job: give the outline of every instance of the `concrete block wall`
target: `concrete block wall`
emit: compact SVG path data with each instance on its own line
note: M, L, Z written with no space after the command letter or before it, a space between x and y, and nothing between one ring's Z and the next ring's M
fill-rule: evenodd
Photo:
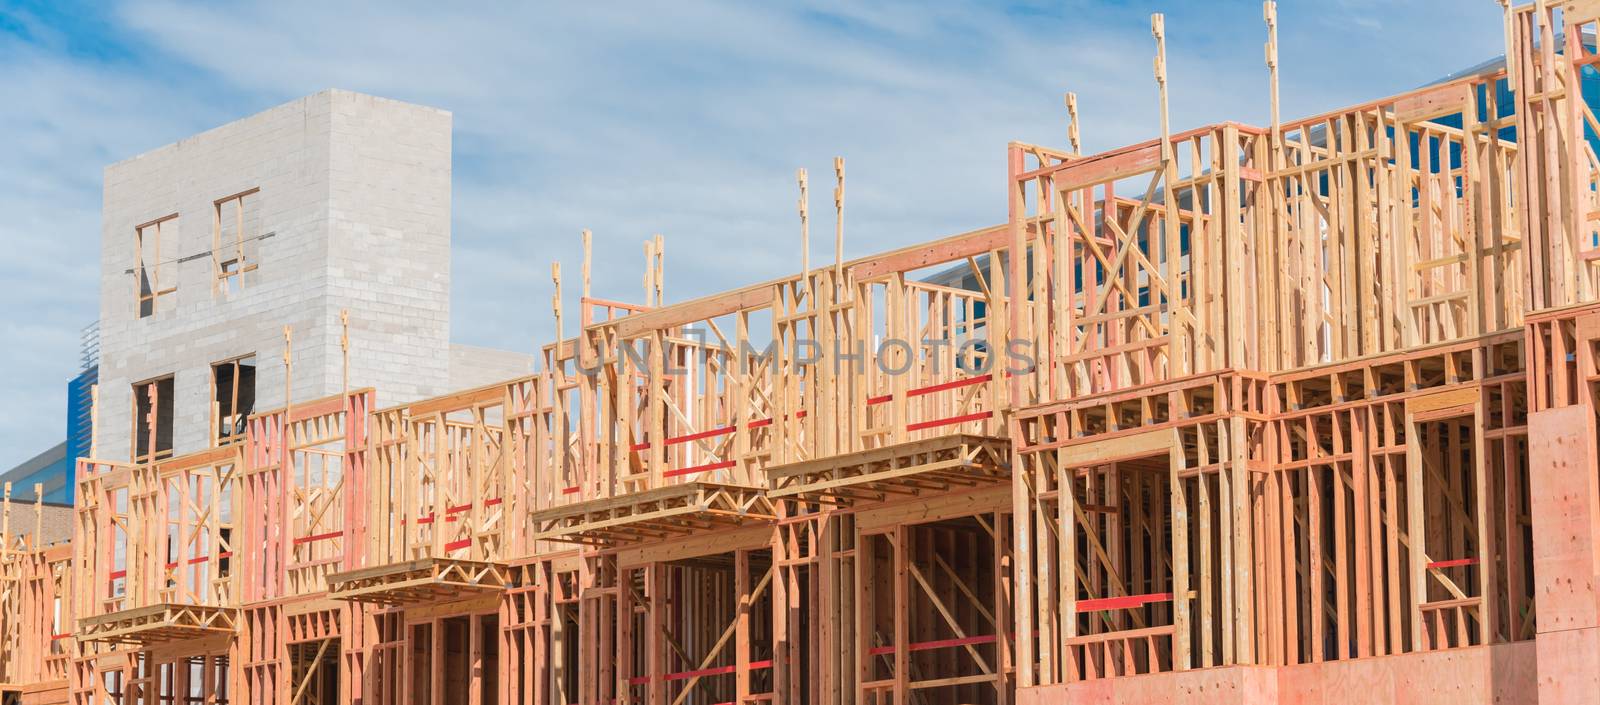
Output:
M351 386L375 386L379 407L449 392L451 147L451 116L449 112L338 90L332 94L327 311L336 325L339 308L350 309ZM341 371L336 365L324 368L325 382L338 389ZM339 355L336 335L328 354Z
M339 311L350 310L350 386L376 386L381 406L444 392L449 381L450 114L446 111L332 89L297 100L107 167L105 176L102 240L101 359L97 457L122 460L132 457L133 383L175 374L174 452L180 455L205 448L209 442L211 363L253 353L257 356L257 411L284 404L283 327L293 327L292 398L307 400L339 392L343 379ZM257 268L232 297L213 293L213 202L258 187L259 230L272 236L258 241ZM163 241L163 285L176 278L177 290L152 317L138 318L134 275L136 226L176 213L177 233Z

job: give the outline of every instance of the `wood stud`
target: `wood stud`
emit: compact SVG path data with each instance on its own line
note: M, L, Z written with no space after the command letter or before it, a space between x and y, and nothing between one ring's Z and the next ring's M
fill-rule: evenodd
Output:
M557 341L540 347L541 369L523 378L379 410L366 388L345 393L251 416L243 443L146 462L79 459L74 542L44 547L14 531L9 496L0 504L0 689L31 683L58 702L164 702L193 690L206 703L425 705L804 703L1011 703L1029 688L1233 665L1292 666L1524 641L1537 635L1537 523L1529 451L1553 443L1529 419L1576 406L1595 428L1600 279L1599 162L1585 136L1600 125L1574 87L1599 58L1579 40L1600 15L1595 3L1505 5L1507 67L1286 123L1278 113L1277 7L1265 2L1271 126L1226 123L1173 133L1168 114L1167 25L1152 16L1160 137L1090 156L1081 152L1077 97L1067 93L1070 150L1010 143L1007 223L871 257L843 260L844 159L836 158L834 263L811 269L806 171L798 171L803 271L778 280L667 306L662 236L646 241L643 305L595 298L591 289L592 236L585 229L577 330L564 329L560 263L552 264ZM292 334L285 328L285 398L289 400ZM359 343L342 313L341 353ZM1014 368L1013 347L1019 345L1039 364ZM940 349L881 342L949 339Z

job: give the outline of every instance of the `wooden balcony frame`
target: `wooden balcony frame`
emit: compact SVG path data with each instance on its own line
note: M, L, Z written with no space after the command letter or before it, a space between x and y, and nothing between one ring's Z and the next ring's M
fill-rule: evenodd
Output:
M392 606L443 601L501 593L507 586L507 568L501 564L478 561L446 558L423 558L414 560L335 573L329 576L329 597L336 600Z
M189 640L216 635L230 635L236 632L236 609L227 607L163 603L79 619L76 637L79 642L98 642L114 644L129 644L142 647L182 640Z
M876 449L776 466L768 468L768 496L846 505L861 501L881 502L896 496L911 496L1010 483L1010 445L1009 439L963 434L958 434L891 445Z
M764 489L740 485L693 481L635 493L561 506L532 513L529 517L535 528L535 539L604 546L654 540L775 520L777 514Z

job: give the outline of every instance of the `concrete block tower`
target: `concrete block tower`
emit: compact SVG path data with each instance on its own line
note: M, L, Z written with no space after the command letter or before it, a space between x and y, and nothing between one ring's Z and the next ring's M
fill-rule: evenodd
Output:
M282 406L285 392L285 325L291 330L289 393L301 402L339 392L345 384L341 311L348 311L350 388L374 386L381 406L438 394L450 388L452 356L465 368L483 361L495 369L457 370L457 379L511 377L527 371L528 356L479 354L478 349L453 349L449 342L451 163L451 115L448 111L334 89L285 104L106 167L102 235L101 353L96 456L112 460L194 452L227 437L250 412Z

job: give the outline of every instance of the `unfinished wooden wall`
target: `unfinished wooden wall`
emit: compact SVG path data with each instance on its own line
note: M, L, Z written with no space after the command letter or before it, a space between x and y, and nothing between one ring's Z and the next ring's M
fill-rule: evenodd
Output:
M1162 130L1155 139L1093 155L1020 143L1007 145L1008 220L1002 224L867 258L818 264L789 277L669 306L661 298L660 242L651 243L645 304L591 297L586 261L576 327L542 349L541 370L524 378L376 411L369 389L252 416L244 443L153 463L80 460L77 533L70 561L0 545L0 634L18 646L0 657L0 679L69 679L74 702L162 702L198 688L210 702L525 705L625 702L676 705L765 702L1003 704L1026 688L1234 665L1291 666L1526 641L1541 634L1539 516L1533 414L1583 407L1551 428L1592 437L1600 234L1600 123L1582 96L1600 4L1539 2L1505 11L1508 66L1313 117L1256 127L1229 122L1173 133L1165 107L1164 25L1154 22ZM198 637L177 643L140 641L148 608ZM967 438L1010 463L937 456L950 438ZM41 603L65 595L69 626L44 635ZM809 474L810 494L771 479ZM1014 365L1013 342L1037 365Z
M1236 126L1196 131L1096 156L1061 155L1013 144L1013 231L1039 248L1055 238L1078 243L1051 282L1032 281L1035 297L1055 291L1055 312L1034 316L1029 334L1062 342L1064 371L1027 379L1022 393L1047 403L1017 412L1018 493L1035 507L1033 521L1019 523L1018 552L1038 556L1019 585L1019 628L1039 636L1018 643L1024 686L1226 663L1296 664L1531 639L1535 634L1527 417L1547 383L1554 398L1579 399L1579 375L1540 371L1541 346L1571 347L1570 335L1524 320L1538 311L1593 301L1594 173L1592 109L1576 96L1593 52L1576 40L1600 10L1587 4L1538 5L1507 11L1509 72L1466 77L1374 103L1260 130ZM1182 409L1204 385L1186 376L1233 367L1261 372L1250 409ZM1108 611L1088 617L1090 630L1121 641L1086 655L1077 642L1083 601ZM1224 416L1214 431L1153 435L1148 427L1191 425L1203 430L1210 413ZM1232 454L1235 474L1208 479L1204 468ZM1140 469L1171 478L1166 492L1152 494ZM1123 587L1110 603L1098 591L1131 581L1146 591L1142 597ZM1117 209L1116 186L1149 183ZM1129 519L1154 504L1165 525ZM1219 149L1233 155L1204 168L1201 156ZM1070 389L1065 402L1048 404L1053 389ZM1155 567L1136 553L1158 546ZM1220 134L1221 148L1195 146ZM1034 264L1035 277L1050 277L1051 268Z
M6 483L0 502L0 688L27 697L26 702L63 702L66 695L72 631L72 553L69 545L46 545L40 539L44 524L42 504L36 499L33 503L33 522L13 521L10 483ZM35 485L34 497L42 496L42 488Z

